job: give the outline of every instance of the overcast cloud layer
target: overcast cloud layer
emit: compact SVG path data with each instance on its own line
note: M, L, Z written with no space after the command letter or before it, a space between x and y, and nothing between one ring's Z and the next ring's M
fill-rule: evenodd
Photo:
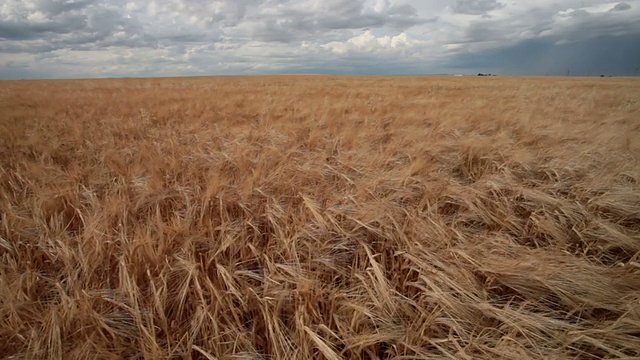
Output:
M0 4L0 78L40 78L197 75L282 73L348 73L413 74L494 72L500 74L640 75L640 0L611 1L581 0L456 0L452 1L434 0L159 0L152 1L124 0L3 0Z

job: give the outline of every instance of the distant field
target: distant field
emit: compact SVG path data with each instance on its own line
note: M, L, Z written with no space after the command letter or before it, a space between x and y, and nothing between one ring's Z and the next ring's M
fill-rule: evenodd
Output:
M381 77L267 76L243 77L0 82L0 357L12 359L169 359L445 359L595 359L640 357L640 78Z

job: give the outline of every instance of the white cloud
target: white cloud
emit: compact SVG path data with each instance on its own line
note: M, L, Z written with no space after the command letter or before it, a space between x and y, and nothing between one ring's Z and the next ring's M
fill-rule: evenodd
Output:
M326 49L330 49L334 54L343 55L350 52L371 53L377 53L381 52L396 53L407 50L414 50L418 49L424 45L423 41L412 39L404 32L396 36L385 36L377 37L369 30L357 36L355 36L343 42L333 41L320 46Z

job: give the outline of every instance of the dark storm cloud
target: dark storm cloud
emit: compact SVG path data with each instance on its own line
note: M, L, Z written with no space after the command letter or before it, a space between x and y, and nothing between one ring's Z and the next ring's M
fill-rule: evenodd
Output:
M564 5L558 4L546 7L523 8L519 16L505 16L483 17L469 23L463 34L451 43L460 45L452 50L452 56L441 65L450 68L450 72L462 72L466 69L472 73L485 72L514 74L591 75L603 74L624 75L638 75L637 70L640 65L640 24L637 12L628 3L599 4L595 1L584 7L579 7L580 2L576 1Z
M524 41L514 46L478 52L471 57L462 55L455 56L449 63L453 70L472 69L476 72L490 72L498 74L562 75L592 76L597 75L639 75L640 59L640 37L634 36L601 36L583 42L564 44L557 44L547 39L536 39Z

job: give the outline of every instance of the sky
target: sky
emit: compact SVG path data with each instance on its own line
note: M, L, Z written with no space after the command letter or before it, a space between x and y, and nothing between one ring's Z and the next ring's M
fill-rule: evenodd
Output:
M611 1L579 0L214 0L1 0L0 5L0 79L42 78L121 77L311 73L338 74L474 74L480 73L538 75L640 75L640 0Z

